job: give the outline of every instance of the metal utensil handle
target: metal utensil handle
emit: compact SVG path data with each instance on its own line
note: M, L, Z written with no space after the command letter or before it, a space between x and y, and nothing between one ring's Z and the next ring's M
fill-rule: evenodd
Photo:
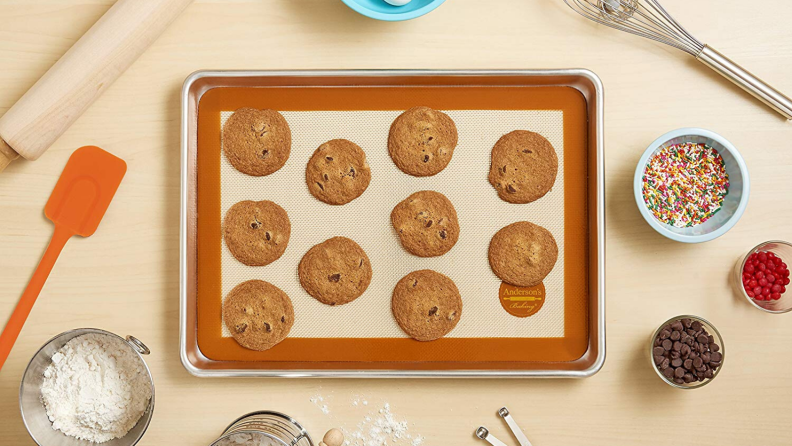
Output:
M772 108L789 120L792 120L792 100L731 60L719 52L706 45L696 58L700 61Z
M507 408L504 407L499 410L498 414L505 420L508 426L517 440L521 446L532 446L530 442L522 430L513 418Z
M493 446L508 446L493 435L489 433L488 429L482 426L475 431L476 437L487 442Z

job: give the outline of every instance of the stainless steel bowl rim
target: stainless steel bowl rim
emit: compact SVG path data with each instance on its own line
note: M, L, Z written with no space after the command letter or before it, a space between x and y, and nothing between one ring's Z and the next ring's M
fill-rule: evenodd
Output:
M139 436L130 446L136 445L142 438L146 432L152 420L155 404L155 385L151 371L142 355L148 355L150 351L147 346L135 337L130 335L126 339L114 333L105 330L94 328L78 328L63 332L53 337L44 343L32 356L23 373L19 391L19 408L22 420L26 430L33 441L39 446L43 446L34 435L29 426L23 409L22 402L24 387L24 379L28 372L34 360L46 347L59 338L69 335L76 334L73 339L84 334L95 333L107 335L117 338L129 344L137 355L144 367L149 378L149 382L151 387L151 396L147 410L151 414L147 418ZM135 342L131 341L133 338Z

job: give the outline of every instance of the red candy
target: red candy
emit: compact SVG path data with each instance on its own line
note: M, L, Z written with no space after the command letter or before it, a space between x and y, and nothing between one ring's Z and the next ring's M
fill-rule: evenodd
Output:
M786 263L780 258L772 252L758 252L750 255L746 261L742 274L742 282L746 293L750 298L760 301L779 300L786 291L786 285L790 285L790 272Z

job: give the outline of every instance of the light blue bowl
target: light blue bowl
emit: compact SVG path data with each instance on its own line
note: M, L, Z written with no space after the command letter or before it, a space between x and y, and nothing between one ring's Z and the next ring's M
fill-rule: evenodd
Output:
M348 7L363 15L375 19L385 21L401 21L413 19L424 15L432 11L442 4L446 0L412 0L409 4L402 6L394 6L389 4L383 0L342 0Z
M750 189L749 174L744 160L738 151L728 140L713 132L698 128L682 128L665 134L653 142L646 150L637 165L634 180L634 194L640 212L649 225L659 233L670 239L685 243L702 243L719 237L731 229L742 216L747 206ZM692 227L678 228L657 220L647 207L643 199L642 188L642 181L646 165L651 157L661 148L682 143L702 143L717 150L723 158L730 185L728 192L724 200L721 210L704 223Z

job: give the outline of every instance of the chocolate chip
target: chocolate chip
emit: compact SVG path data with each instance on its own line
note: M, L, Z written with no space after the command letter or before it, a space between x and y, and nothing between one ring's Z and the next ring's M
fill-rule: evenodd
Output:
M689 359L688 359L684 361L683 366L686 369L690 370L693 366L693 360Z
M685 318L681 320L681 322L685 327L686 328L690 328L692 325L692 323L691 319L687 318Z
M705 372L704 373L704 377L707 378L712 378L713 374L713 371L710 369L709 369Z
M429 161L430 157L428 154L426 155L424 155L423 162L426 163Z
M672 323L671 327L672 329L677 331L681 331L684 329L683 324L681 321L677 321L673 323Z
M516 193L517 191L515 187L513 185L509 184L507 187L507 191L510 193Z
M654 358L655 365L656 365L660 366L665 359L668 359L661 355L655 355Z
M438 313L438 308L437 306L433 306L428 313L429 316L433 316Z
M332 282L336 283L340 281L341 275L339 274L332 274L334 275L329 275L328 278L329 281Z
M681 357L681 356L680 352L673 351L670 353L670 357L673 359L676 359Z
M669 340L667 339L662 342L662 347L663 347L665 351L669 351L672 349L673 343Z
M665 353L665 349L661 347L654 347L653 350L653 354L656 356L661 356Z
M693 321L691 325L691 328L694 330L698 332L699 331L702 329L702 324L698 321Z
M675 330L671 334L670 339L674 341L680 340L680 332Z
M445 230L441 230L440 232L439 230L439 235L441 239L446 239L447 237L447 232Z
M242 323L235 326L236 332L241 334L245 332L248 326L246 323Z
M265 328L266 332L271 332L272 330L272 329L269 323L265 322L263 324Z
M701 354L701 358L704 363L706 364L710 362L711 358L711 356L709 352L705 352Z
M683 356L688 356L691 352L691 347L685 344L682 344L680 352L682 355Z
M665 377L671 379L674 374L674 369L670 368L665 368L662 372Z
M314 183L320 188L320 190L324 191L324 187L322 183L318 182Z
M714 343L710 343L709 346L710 351L714 352L718 352L720 349L719 345L718 345Z
M685 375L685 371L684 369L680 367L681 368L676 368L674 371L674 376L677 378L681 378Z
M267 241L270 241L272 237L271 238L271 234L268 230L266 233L265 231L265 237Z
M715 362L719 363L722 361L723 355L719 352L715 352L711 354L711 362Z
M676 368L682 366L683 362L682 359L678 358L671 360L671 365Z
M669 368L670 362L668 358L663 358L663 359L660 364L660 369L663 370Z
M673 343L673 350L676 351L681 351L681 349L683 344L677 341Z
M699 343L704 343L704 344L708 343L708 338L706 335L702 334L701 334L696 338Z
M433 222L432 220L428 220L426 223L425 227L428 228L432 226Z
M331 162L334 160L333 157L329 156L324 157L326 158L326 161Z
M667 329L665 329L661 331L660 335L660 339L664 340L665 339L669 338L671 334L671 331Z
M689 373L688 373L684 375L684 379L685 383L690 383L696 380L693 374Z

